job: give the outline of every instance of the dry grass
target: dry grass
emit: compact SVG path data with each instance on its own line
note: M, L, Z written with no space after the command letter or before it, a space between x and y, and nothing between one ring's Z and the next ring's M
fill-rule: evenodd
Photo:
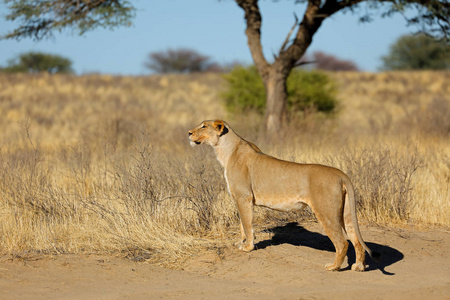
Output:
M238 233L238 220L234 204L227 194L221 168L208 147L189 148L186 131L204 119L225 118L244 137L257 143L263 151L289 160L320 163L339 167L349 174L356 187L361 221L394 226L450 226L450 138L450 72L369 73L331 73L340 86L340 111L332 119L314 114L301 121L293 121L284 132L284 139L276 143L264 141L260 136L261 120L256 116L227 116L218 97L223 82L219 75L209 74L186 76L144 77L16 75L0 75L0 172L0 252L16 255L31 252L56 253L73 253L86 252L119 253L137 260L152 260L171 265L201 250L217 251ZM255 222L260 226L269 226L276 221L311 217L307 212L303 214L282 214L256 208Z

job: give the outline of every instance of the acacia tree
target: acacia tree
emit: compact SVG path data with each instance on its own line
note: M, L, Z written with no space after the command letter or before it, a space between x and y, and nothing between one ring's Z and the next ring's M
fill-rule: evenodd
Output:
M358 67L353 61L341 59L333 55L329 54L319 51L315 51L312 55L312 61L315 65L315 69L330 71L358 71Z
M46 72L51 74L56 73L72 73L72 62L67 58L57 55L48 54L39 52L30 52L21 54L16 58L9 61L8 66L4 68L0 68L0 71L13 73L18 72L26 72L31 73Z
M391 46L387 55L382 57L383 64L382 69L387 70L435 70L450 69L450 46L444 41L439 41L432 37L422 34L416 35L405 35L401 37L395 42Z
M3 0L9 10L9 14L6 15L6 19L12 21L18 21L22 24L11 32L0 38L14 38L19 39L25 37L31 37L38 40L50 36L54 30L61 30L66 28L70 28L81 34L98 27L111 28L122 25L131 26L131 20L134 15L135 8L131 5L130 1L124 0Z
M362 3L367 3L368 11L377 11L382 10L382 16L389 17L395 13L410 12L415 12L413 17L407 18L408 24L420 24L423 31L447 37L450 32L450 4L448 0L324 0L296 0L296 3L307 5L300 23L296 17L295 22L279 51L275 56L273 63L269 63L263 53L261 42L261 29L262 19L257 0L235 0L245 13L246 25L245 31L252 56L259 73L263 80L266 91L266 129L270 136L281 128L285 116L287 99L286 92L286 81L289 74L306 51L324 20L338 12L347 10L354 11ZM22 22L21 26L4 37L9 38L34 37L39 39L49 34L53 30L60 30L67 27L77 29L81 34L97 26L110 27L129 24L134 14L134 8L130 1L120 0L3 0L8 6L10 13L5 17L9 20L18 20ZM360 18L366 21L370 20L370 15L366 14Z
M216 70L220 69L217 63L212 62L208 56L203 55L192 49L181 48L179 49L168 49L164 51L151 52L148 57L148 61L144 63L144 66L158 73L186 73L203 72Z
M269 63L263 53L261 42L261 31L262 19L257 0L236 0L237 4L245 11L247 41L255 64L264 83L266 91L266 131L269 135L273 135L281 128L284 121L287 103L286 81L288 76L309 47L315 34L325 19L340 11L347 10L354 10L358 4L366 1L362 0L345 0L341 1L333 0L298 0L299 3L306 3L306 9L301 22L295 16L295 22L279 51L274 57L273 63ZM416 9L417 13L415 17L407 20L410 24L422 24L430 33L439 32L446 36L449 34L449 18L450 4L446 1L423 1L419 0L407 1L396 0L386 1L370 1L370 5L377 9L383 4L388 6L383 15L389 16L396 12L401 12L407 9ZM365 15L361 20L369 20L371 16ZM296 31L292 40L291 35Z

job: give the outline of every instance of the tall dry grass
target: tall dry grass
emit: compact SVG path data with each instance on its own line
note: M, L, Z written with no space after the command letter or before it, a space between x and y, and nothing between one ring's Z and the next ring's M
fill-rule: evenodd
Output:
M136 260L154 260L170 265L200 251L218 251L238 234L238 219L234 204L227 194L221 168L208 147L189 148L186 131L205 119L224 118L244 137L257 143L264 152L289 160L327 164L343 169L350 176L356 187L360 219L365 222L395 226L449 226L450 136L450 72L412 72L408 73L331 73L340 87L340 109L333 118L325 118L319 114L311 114L300 120L293 120L285 130L282 139L275 142L265 141L260 131L261 119L257 116L227 116L218 97L223 83L219 75L211 74L195 75L135 77L48 75L0 75L0 186L0 251L5 254L20 255L31 252L54 253L120 253ZM260 227L279 221L313 217L308 212L301 214L283 214L256 208L255 222Z

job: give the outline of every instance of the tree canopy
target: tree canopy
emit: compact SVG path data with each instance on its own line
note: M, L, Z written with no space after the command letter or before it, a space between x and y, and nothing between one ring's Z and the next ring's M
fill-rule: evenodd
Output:
M0 71L13 73L16 72L39 73L39 72L58 73L72 73L72 62L67 58L57 55L48 54L39 52L30 52L21 54L16 58L9 61L7 66L4 68L0 68Z
M148 57L148 61L144 63L146 67L158 73L187 73L211 71L218 71L221 67L216 63L212 62L209 57L199 53L191 49L182 48L178 49L168 49L164 51L151 52Z
M312 63L314 63L316 69L330 71L358 71L358 67L353 61L341 59L333 55L325 53L321 51L315 51L312 55Z
M82 34L97 27L111 28L122 25L131 25L131 20L134 16L135 8L131 5L130 1L122 0L3 0L9 10L6 19L12 21L18 21L21 25L1 38L16 39L31 37L31 38L40 39L51 36L53 31L69 28L78 33Z
M8 39L14 38L18 39L29 37L39 39L51 36L53 31L60 31L67 28L81 34L99 27L113 28L117 26L130 26L136 10L131 0L2 0L6 5L9 11L6 15L6 20L19 21L19 26L12 31L1 37ZM379 0L375 1L361 0L296 0L296 3L317 6L324 19L338 11L344 10L357 11L360 4L367 2L370 9L361 14L361 20L369 21L373 18L372 11L380 11L382 17L388 17L396 13L402 13L409 25L419 25L421 30L439 37L448 37L450 30L450 4L448 0L432 0L428 1L416 0ZM258 1L235 0L241 7ZM412 15L403 13L407 11L413 11Z
M396 42L391 45L388 55L382 57L383 65L382 69L389 70L423 70L428 69L433 70L450 69L450 46L445 42L423 34L419 34L417 35L405 35L399 38Z

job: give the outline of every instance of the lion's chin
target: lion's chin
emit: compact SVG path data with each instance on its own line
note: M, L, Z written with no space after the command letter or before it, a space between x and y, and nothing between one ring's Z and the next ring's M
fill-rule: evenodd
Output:
M195 141L197 142L191 141L190 142L191 147L194 147L200 144L202 143Z

